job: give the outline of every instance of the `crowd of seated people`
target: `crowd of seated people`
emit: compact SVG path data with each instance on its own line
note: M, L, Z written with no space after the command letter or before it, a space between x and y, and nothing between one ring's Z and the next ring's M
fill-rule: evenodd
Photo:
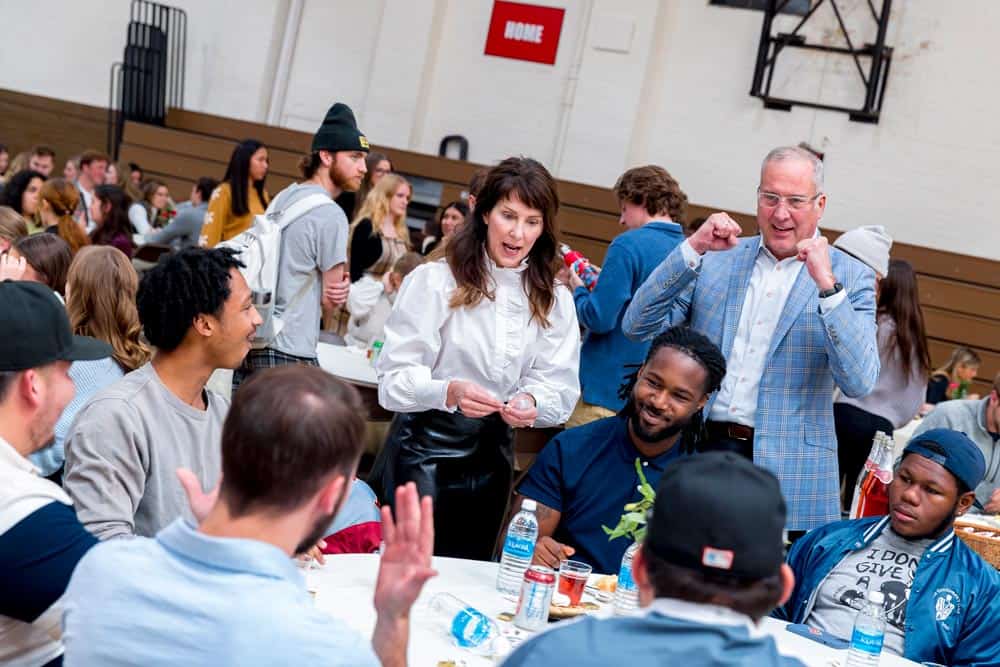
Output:
M532 562L555 569L570 558L603 573L617 572L630 542L607 534L648 483L657 495L632 567L642 609L633 616L568 624L519 645L506 664L612 664L627 650L631 664L800 665L760 630L765 616L803 624L849 640L859 604L870 590L884 593L885 651L922 663L1000 665L1000 574L957 537L953 523L959 515L1000 512L1000 375L984 399L968 391L982 361L966 347L933 372L912 265L891 257L892 240L884 226L859 226L829 244L817 228L828 204L823 161L803 147L774 148L762 160L752 237L724 212L684 228L686 194L665 168L648 164L624 171L614 186L622 225L590 289L572 269L559 270L559 192L553 174L531 157L511 157L475 175L467 200L447 203L415 253L406 220L412 188L369 143L348 105L331 105L301 162L302 179L272 196L266 188L268 148L251 139L237 144L221 180L197 179L188 201L175 205L164 182L94 150L71 157L59 173L56 150L42 145L14 157L0 150L0 664L322 663L405 665L413 604L434 572L432 555L494 561L505 520L531 499L540 524ZM376 551L381 564L374 584L375 628L368 639L310 604L296 560ZM394 418L371 471L361 470L366 410L356 389L320 369L318 346L323 319L343 308L348 314L346 343L361 350L383 343L375 365L379 402ZM885 516L842 520L874 434L897 431L926 413L895 465ZM262 213L300 212L283 227L273 304L259 310L234 242ZM521 477L514 475L514 444L519 429L561 427ZM164 247L158 260L143 266L132 257L145 245ZM233 372L232 391L218 392L211 378L218 371Z

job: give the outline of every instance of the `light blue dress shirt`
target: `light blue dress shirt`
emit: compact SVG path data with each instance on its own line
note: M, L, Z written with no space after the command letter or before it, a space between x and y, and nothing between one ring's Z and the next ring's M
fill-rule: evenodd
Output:
M152 538L107 541L96 546L80 561L67 589L63 617L64 665L335 665L379 665L369 640L315 608L294 560L275 546L255 540L209 537L182 518L177 520Z

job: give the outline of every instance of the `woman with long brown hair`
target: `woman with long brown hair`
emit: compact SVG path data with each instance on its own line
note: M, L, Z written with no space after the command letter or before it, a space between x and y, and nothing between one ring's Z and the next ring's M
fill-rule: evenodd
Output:
M80 248L89 245L90 241L85 229L73 215L79 202L80 194L76 186L61 178L47 180L43 185L39 194L39 212L46 231L57 235L63 239L70 247L71 253L75 254Z
M923 401L930 359L915 273L912 266L904 260L891 260L888 264L888 274L877 282L877 338L881 365L878 380L872 392L863 398L850 398L842 395L833 403L841 480L844 487L844 509L850 509L855 483L869 452L876 431L882 431L889 435L915 417Z
M367 272L379 278L394 265L395 261L411 249L409 233L406 221L407 208L412 194L412 187L402 176L390 174L382 178L366 197L357 216L350 226L349 245L348 249L351 283L356 282Z
M54 445L32 455L32 460L46 477L60 477L64 459L64 440L77 411L96 393L148 361L151 349L141 340L141 328L135 303L138 286L138 277L130 261L121 251L109 246L90 246L79 251L70 266L66 282L66 305L71 327L75 334L93 337L112 345L112 357L94 361L74 362L69 372L76 389L74 398L63 412L55 427Z
M385 329L385 343L377 364L380 405L397 413L370 479L380 490L382 500L391 504L396 486L414 480L421 494L435 498L436 554L489 560L509 496L513 470L512 428L558 426L569 417L580 394L578 371L580 336L571 293L555 283L558 197L554 180L542 164L526 158L509 158L490 170L471 219L447 244L447 262L426 263L412 272L402 286Z

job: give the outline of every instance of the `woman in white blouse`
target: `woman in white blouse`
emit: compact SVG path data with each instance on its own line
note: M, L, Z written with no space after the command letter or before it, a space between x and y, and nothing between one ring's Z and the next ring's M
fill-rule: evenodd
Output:
M571 293L555 284L557 195L554 179L540 163L526 158L508 158L492 169L477 200L472 222L460 228L448 246L446 260L424 264L405 279L385 329L385 343L377 365L380 405L397 414L370 478L385 502L391 502L397 485L415 480L421 494L434 496L435 554L478 559L490 559L508 500L513 470L512 428L555 426L566 422L580 394L578 375L580 336Z

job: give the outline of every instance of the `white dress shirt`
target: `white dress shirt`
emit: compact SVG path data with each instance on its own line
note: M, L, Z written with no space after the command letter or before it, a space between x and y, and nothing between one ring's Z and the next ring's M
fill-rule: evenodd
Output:
M386 326L384 344L376 368L379 378L379 402L385 409L397 412L419 412L433 409L446 410L447 386L452 379L475 382L503 402L524 391L535 397L538 413L536 425L543 428L564 423L572 413L581 391L578 377L580 334L572 294L561 285L555 289L556 300L548 317L551 326L543 328L531 318L530 306L521 281L526 264L514 269L502 269L486 259L494 283L495 299L483 299L477 306L451 309L448 304L457 284L445 260L424 264L406 276Z
M712 421L733 422L754 428L760 382L767 363L767 355L784 307L804 264L795 257L779 260L761 243L752 271L732 348L727 360L727 372L708 417ZM686 240L680 247L687 265L695 270L700 266L701 258ZM846 297L846 291L842 290L835 295L819 299L820 309L825 313L840 304Z

